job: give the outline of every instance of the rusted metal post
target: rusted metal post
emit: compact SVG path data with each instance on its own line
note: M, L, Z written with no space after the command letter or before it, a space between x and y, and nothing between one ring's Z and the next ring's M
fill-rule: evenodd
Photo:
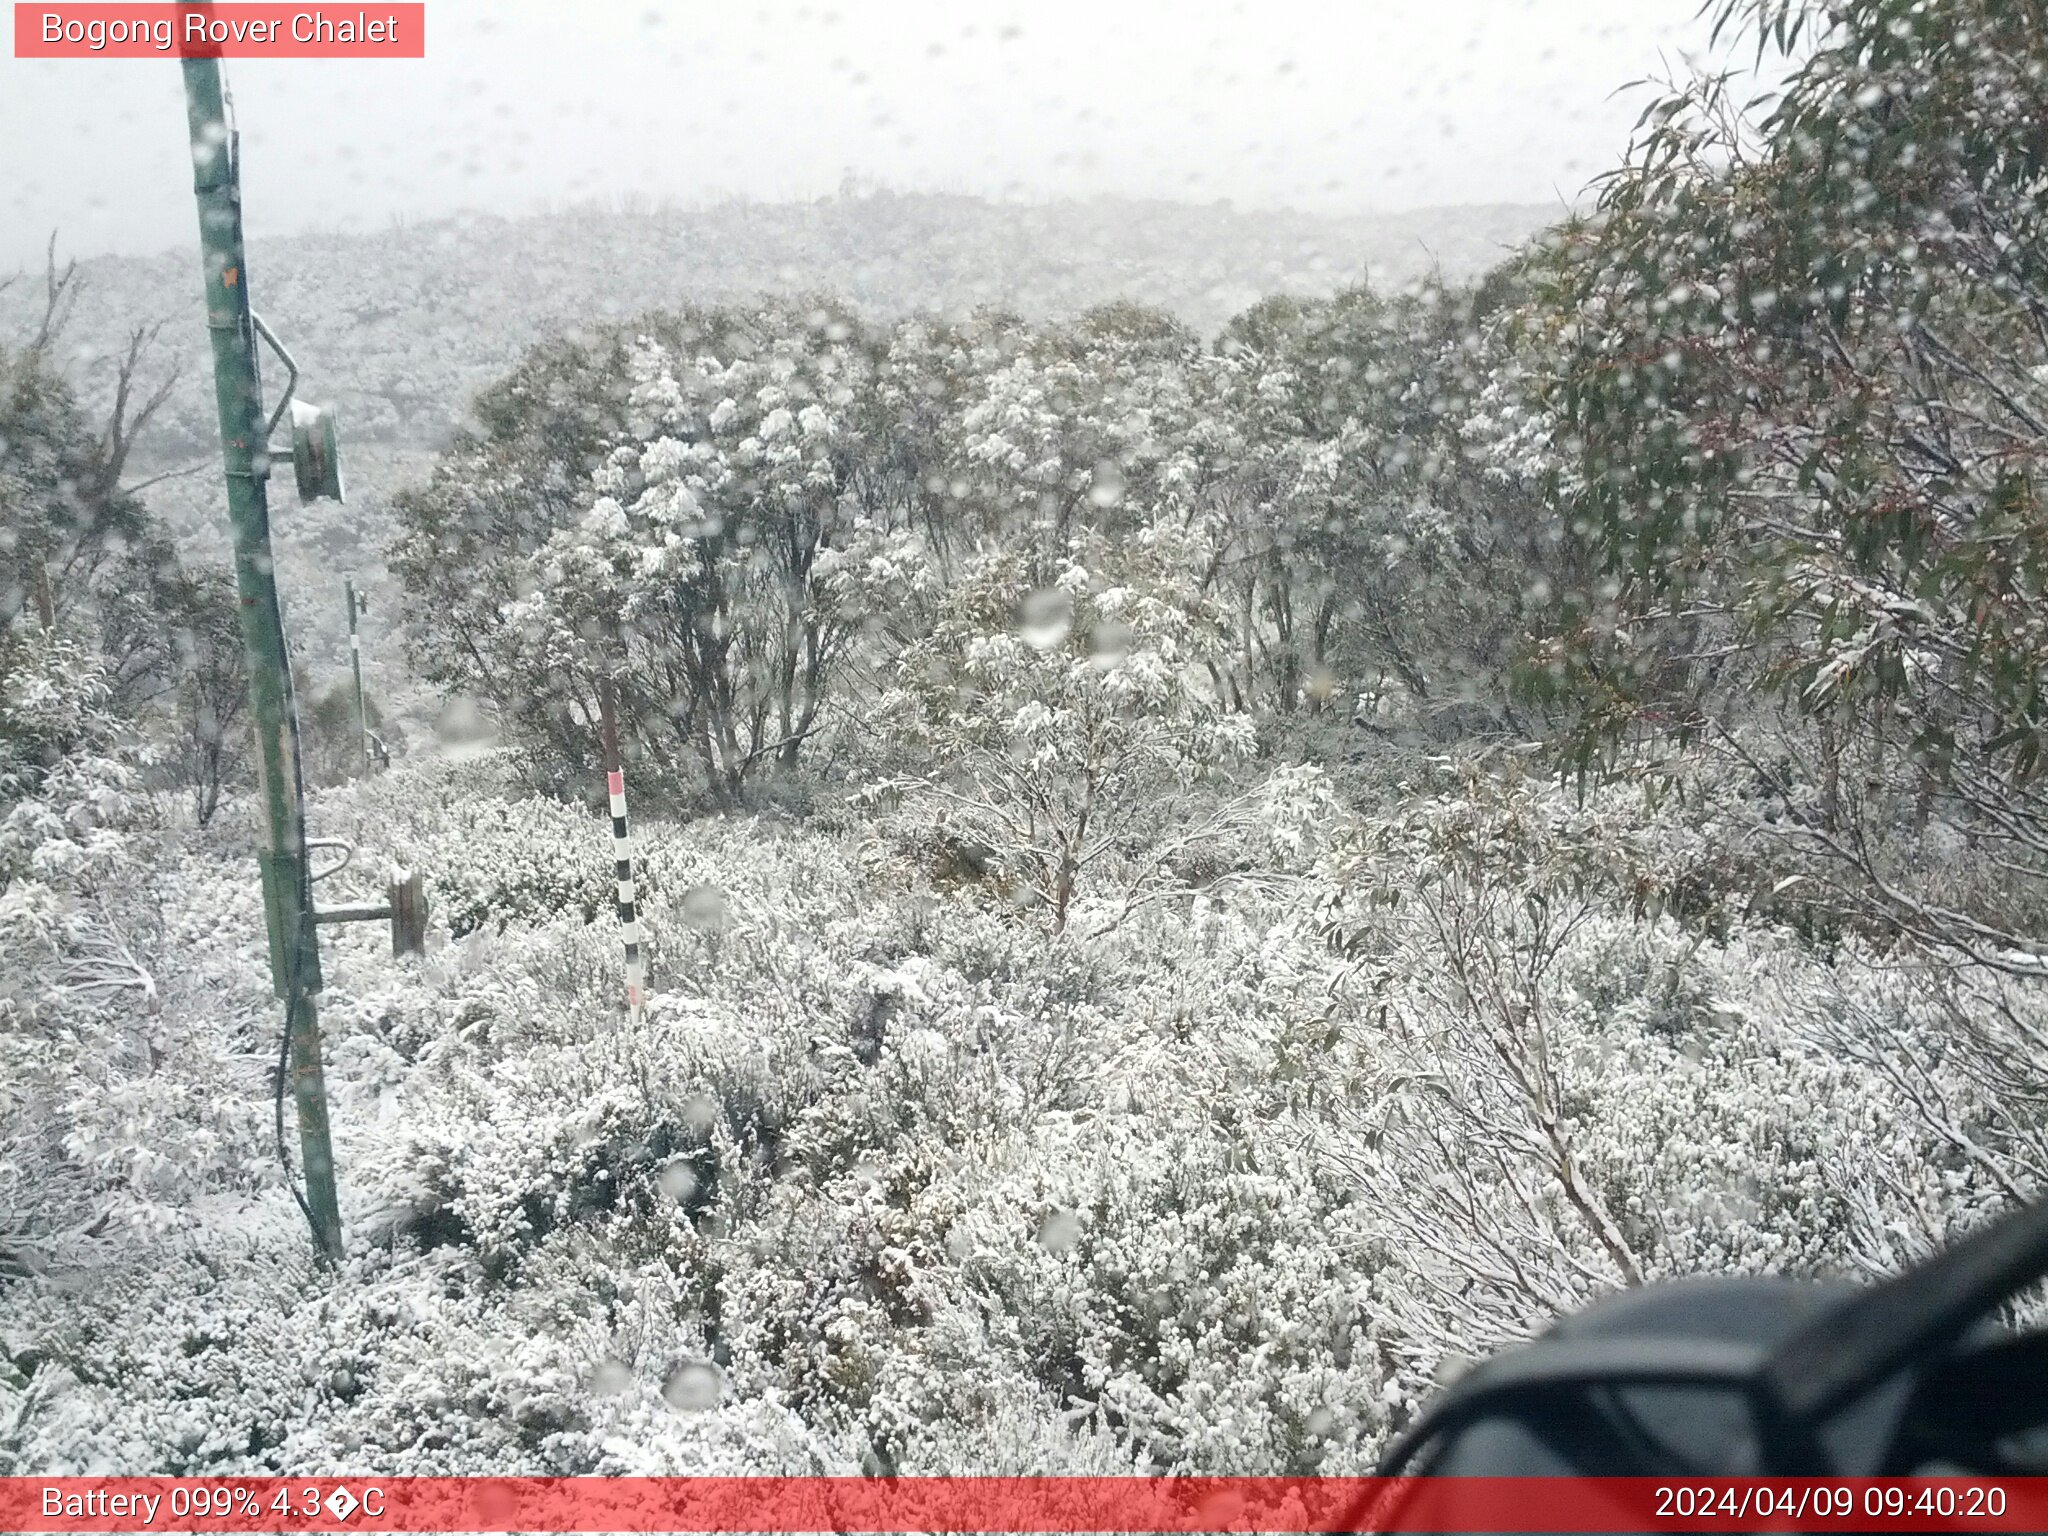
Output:
M424 954L429 913L424 891L423 875L412 873L390 884L388 892L392 929L393 955Z

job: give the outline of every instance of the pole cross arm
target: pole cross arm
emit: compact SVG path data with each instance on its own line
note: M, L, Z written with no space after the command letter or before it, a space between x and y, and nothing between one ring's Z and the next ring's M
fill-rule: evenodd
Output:
M387 904L335 904L315 907L316 922L335 923L382 921L392 917L392 907Z
M429 910L425 896L423 875L413 873L394 880L388 885L385 903L339 903L315 907L313 915L315 923L391 922L393 956L424 953Z

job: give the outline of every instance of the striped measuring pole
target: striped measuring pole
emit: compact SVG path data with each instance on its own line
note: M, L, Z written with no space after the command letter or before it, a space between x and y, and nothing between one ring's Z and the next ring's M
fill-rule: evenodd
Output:
M625 981L629 1020L638 1025L644 1017L646 992L642 936L637 910L637 887L627 812L622 761L612 688L608 680L600 683L600 724L606 763L608 799L612 825L618 915L625 949Z
M367 604L355 591L352 578L346 578L345 595L348 617L348 640L353 681L361 774L368 776L371 765L366 699L363 686L358 618L367 611Z

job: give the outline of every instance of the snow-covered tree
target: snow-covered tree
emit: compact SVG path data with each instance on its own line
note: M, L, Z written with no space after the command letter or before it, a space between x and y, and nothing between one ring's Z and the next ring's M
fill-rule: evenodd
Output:
M2038 968L2048 936L2037 898L2048 840L2043 784L2040 461L2048 434L2048 296L2040 188L2048 158L2038 108L2048 40L2029 9L1987 2L1902 6L1875 0L1727 0L1718 20L1768 53L1795 51L1785 90L1754 111L1734 100L1735 83L1709 79L1653 105L1632 161L1607 181L1597 213L1561 232L1550 265L1563 357L1552 399L1580 450L1569 524L1588 561L1587 579L1565 594L1554 646L1535 679L1582 710L1577 760L1588 767L1643 730L1705 739L1744 762L1787 825L1834 867L1821 900L1988 963ZM1935 812L2009 874L1971 891L1928 884L1917 843ZM1758 697L1783 701L1776 721L1760 716Z
M1128 898L1196 852L1216 830L1216 778L1254 748L1253 723L1213 696L1209 667L1228 645L1226 618L1196 583L1207 558L1204 546L1173 529L1154 527L1113 548L1103 539L1077 540L1047 585L1035 584L1032 557L1015 549L987 556L944 593L934 630L905 648L896 664L897 693L885 701L933 756L933 771L908 789L931 804L953 841L994 866L1018 903L1043 907L1059 929L1100 865L1112 864Z

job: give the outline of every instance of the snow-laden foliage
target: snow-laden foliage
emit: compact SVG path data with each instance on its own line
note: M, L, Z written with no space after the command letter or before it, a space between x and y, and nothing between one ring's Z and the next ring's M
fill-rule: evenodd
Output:
M340 1276L318 1280L287 1197L255 1173L184 1197L188 1234L74 1236L64 1266L93 1265L93 1287L15 1283L1 1309L0 1454L40 1470L727 1471L1358 1471L1446 1369L1630 1279L1733 1269L1858 1274L1894 1266L1990 1208L2038 1163L2041 1135L1955 1047L1948 981L1740 918L1725 939L1638 902L1680 889L1712 847L1694 812L1622 791L1586 805L1498 764L1411 782L1399 809L1322 831L1312 868L1244 843L1239 857L1274 874L1136 908L1117 928L1053 937L1031 916L938 881L888 835L742 819L653 826L644 842L656 1002L637 1030L622 1021L616 929L526 896L422 960L392 961L374 933L336 936L323 1008L351 1249ZM526 814L478 766L420 764L320 801L319 815L372 833L358 856L374 866L447 816L434 857L453 890L501 889L510 855L469 829L516 824L536 866L605 865L602 817ZM158 981L168 991L235 973L260 997L261 958L247 901L181 935ZM172 885L218 890L219 866L200 849L166 854ZM1874 1015L1905 1045L1878 1061L1837 1044ZM1999 1001L2022 1030L2040 1028L2041 1002L2015 982ZM255 1073L215 1100L248 1119L265 1101Z
M1030 202L849 187L838 197L765 204L747 199L665 209L593 203L531 217L480 212L283 237L252 227L249 251L270 306L290 320L313 398L336 400L356 467L371 448L438 449L464 423L473 394L499 378L528 344L592 318L623 319L658 303L728 303L768 291L853 293L870 320L932 310L955 316L992 304L1038 319L1130 298L1184 316L1207 332L1266 292L1314 298L1365 280L1393 288L1440 270L1458 281L1475 276L1551 219L1555 208L1522 204L1430 208L1346 216L1102 196ZM218 437L201 304L185 250L145 258L109 257L79 263L92 297L72 323L90 353L118 352L135 317L168 318L162 341L179 365L178 385L143 446L154 458L203 453ZM0 330L41 301L35 283L0 289ZM111 394L111 368L93 368L85 384Z
M430 676L481 691L528 742L587 756L607 692L633 751L671 774L694 772L715 800L735 803L762 768L794 765L841 675L926 581L923 554L908 525L916 475L900 464L881 392L889 364L850 317L834 309L791 306L654 318L596 348L544 348L494 399L490 437L462 445L431 486L407 500L397 568L414 592L445 604L422 616L413 644Z
M661 315L539 348L478 404L485 431L459 441L427 486L402 497L394 568L413 598L412 653L429 678L480 695L554 785L592 761L607 690L627 749L664 783L728 807L760 801L761 785L799 772L885 771L904 745L861 728L881 676L965 665L961 627L1004 623L997 610L1040 588L1055 594L1077 561L1108 594L1179 589L1171 604L1200 613L1199 634L1170 664L1193 674L1213 713L1247 725L1259 714L1371 718L1388 731L1447 740L1516 723L1505 685L1545 541L1530 515L1543 460L1520 438L1456 427L1494 364L1519 379L1498 296L1487 301L1485 346L1466 344L1481 305L1439 293L1392 303L1360 291L1323 303L1262 305L1211 348L1168 317L1124 303L1055 328L993 315L872 327L828 301Z
M18 755L0 782L0 1270L38 1269L78 1233L144 1232L187 1223L191 1201L224 1183L246 1182L255 1150L254 1081L235 1014L218 994L196 993L175 956L198 933L215 936L229 918L218 902L218 871L200 868L173 894L161 881L164 827L143 790L143 767L102 706L107 692L92 652L53 633L28 633L9 646L0 673L0 736ZM246 921L251 902L228 902Z
M1149 528L1113 552L1105 539L1077 540L1043 586L1032 587L1029 557L1017 553L986 557L949 587L930 633L902 650L896 665L897 686L880 701L880 718L927 747L941 769L927 778L878 784L876 795L907 796L926 815L925 836L995 881L1018 906L1043 907L1061 929L1079 894L1111 910L1143 899L1160 879L1198 867L1249 820L1250 801L1217 793L1218 780L1249 756L1255 742L1251 719L1225 707L1212 686L1215 665L1229 643L1222 613L1188 578L1207 553L1170 529ZM1101 867L1109 869L1109 891L1096 891Z
M2039 1118L1999 1127L1994 1094L1940 1041L1953 1031L1941 969L1885 965L1847 944L1823 961L1796 934L1755 919L1730 923L1719 938L1679 913L1708 846L1684 816L1648 810L1634 790L1607 793L1590 806L1521 776L1471 769L1441 793L1360 828L1330 921L1372 1002L1365 1096L1326 1145L1376 1196L1389 1240L1415 1256L1408 1287L1386 1296L1417 1339L1476 1356L1613 1286L1694 1273L1884 1271L1938 1246L1955 1224L1996 1206L2038 1167ZM1845 1053L1840 1043L1881 1016L1893 1021L1881 1048ZM2040 1000L2018 991L2011 998L2030 1017Z
M2048 822L2043 785L2041 466L2048 439L2048 288L2040 191L2048 162L2039 113L2048 44L2035 9L1986 0L1903 6L1883 0L1723 0L1718 21L1761 52L1792 51L1785 88L1746 108L1728 79L1703 80L1650 107L1630 163L1607 180L1596 215L1563 228L1540 267L1554 350L1549 401L1579 447L1568 526L1597 578L1568 587L1539 677L1576 701L1582 764L1647 731L1704 738L1750 764L1781 802L1813 783L1822 792L1801 838L1857 877L1836 899L1927 941L1965 948L1978 963L2039 968L2047 950L2038 903ZM1938 803L1944 819L1997 846L2010 878L1954 904L1922 882L1919 839ZM1725 738L1756 715L1760 694L1783 705L1772 756Z

